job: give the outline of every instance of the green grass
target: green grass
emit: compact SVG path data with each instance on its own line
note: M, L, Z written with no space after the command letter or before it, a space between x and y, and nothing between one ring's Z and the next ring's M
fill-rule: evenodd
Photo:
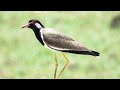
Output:
M92 11L94 12L82 12L84 11L74 12L76 11L70 12L64 11L60 12L60 11L31 12L21 11L23 12L12 11L6 12L8 11L1 11L0 14L0 78L45 78L52 79L54 74L54 68L55 62L53 56L53 52L45 48L41 45L39 43L35 37L33 31L29 29L21 29L21 26L25 24L31 19L37 19L41 21L44 25L45 27L49 27L57 29L59 31L63 32L76 40L80 42L90 49L95 50L100 52L100 58L96 58L91 56L78 55L72 54L66 54L70 61L70 63L68 67L63 74L62 77L64 79L71 78L69 79L80 78L95 78L99 79L104 78L120 78L120 28L114 29L110 29L110 22L115 15L120 14L120 12L110 11L98 12ZM59 73L63 66L65 62L62 59L60 52L57 55L59 63L59 67L58 72Z

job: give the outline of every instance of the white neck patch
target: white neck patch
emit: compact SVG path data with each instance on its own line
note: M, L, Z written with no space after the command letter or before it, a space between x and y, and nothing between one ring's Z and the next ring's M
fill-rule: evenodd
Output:
M41 28L43 27L38 23L35 23L35 26L40 29Z

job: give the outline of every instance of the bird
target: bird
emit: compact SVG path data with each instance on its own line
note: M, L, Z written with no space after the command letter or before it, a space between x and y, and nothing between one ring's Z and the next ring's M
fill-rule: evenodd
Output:
M29 22L21 27L22 28L28 28L32 29L36 37L41 44L45 47L53 51L54 53L55 64L54 79L56 79L56 77L58 66L58 62L56 52L60 52L65 60L66 60L66 62L60 73L59 72L58 77L59 79L62 74L64 70L65 70L69 63L69 59L66 57L65 53L78 54L85 55L98 56L101 54L98 52L87 48L77 41L73 39L67 35L66 35L62 32L56 30L52 28L50 28L44 27L44 26L39 20L35 19L31 19L30 21L29 19Z

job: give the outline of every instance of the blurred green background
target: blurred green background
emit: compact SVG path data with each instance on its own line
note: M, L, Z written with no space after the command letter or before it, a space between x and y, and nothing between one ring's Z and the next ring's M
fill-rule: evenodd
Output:
M0 14L0 78L14 78L12 79L19 78L17 79L22 78L28 79L29 78L36 79L40 78L41 79L52 79L54 74L55 64L54 56L53 58L54 53L49 50L45 48L39 43L31 29L21 29L21 25L22 26L27 23L31 19L36 19L40 20L45 27L50 27L58 30L59 31L63 32L67 35L71 36L74 39L85 45L87 47L93 50L100 52L100 57L98 58L92 56L88 56L71 54L66 53L66 55L70 61L69 65L66 69L61 78L64 79L95 79L120 78L120 29L119 27L115 28L111 28L110 25L111 21L113 17L120 14L120 12L116 11L38 11L1 11ZM59 63L58 74L64 65L65 63L61 56L61 53L57 53L57 55Z

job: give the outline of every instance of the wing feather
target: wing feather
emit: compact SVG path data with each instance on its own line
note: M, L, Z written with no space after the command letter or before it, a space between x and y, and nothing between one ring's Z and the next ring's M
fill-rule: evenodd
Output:
M69 50L74 51L72 50L77 51L90 51L90 50L86 48L81 44L71 38L66 35L63 34L63 33L56 31L53 29L49 28L45 28L42 32L44 41L47 45L48 46L52 48L52 49L61 50Z

